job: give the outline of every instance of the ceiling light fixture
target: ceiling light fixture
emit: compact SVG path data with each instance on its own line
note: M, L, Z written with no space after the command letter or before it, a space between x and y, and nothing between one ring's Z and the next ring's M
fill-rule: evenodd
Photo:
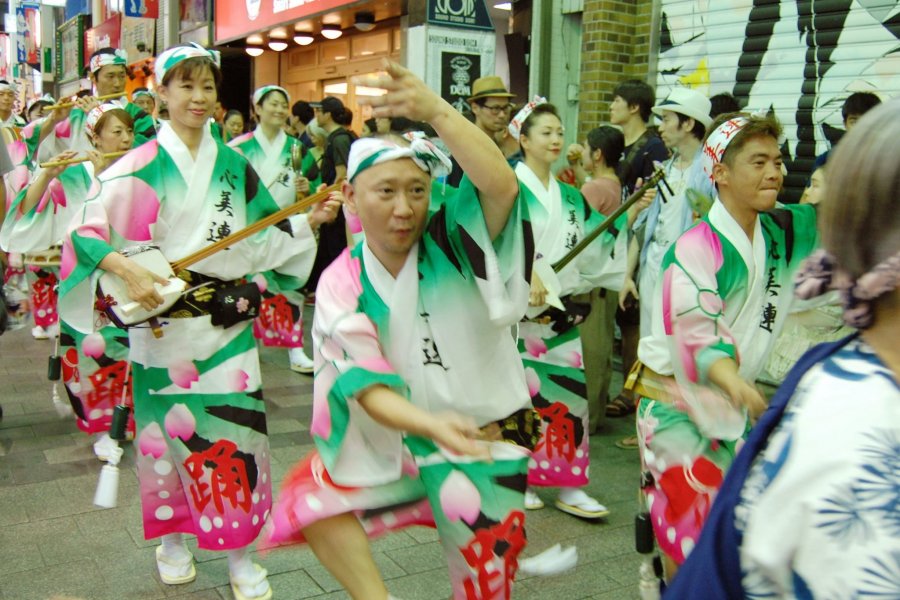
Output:
M511 11L512 9L512 3L510 2L501 2L494 5L494 8L500 10Z
M342 35L342 31L338 25L328 24L323 24L322 27L321 34L326 38L332 40L339 39Z
M314 38L311 34L307 33L297 33L293 38L298 45L305 46L314 42Z
M284 50L288 47L288 43L284 41L280 40L273 40L268 41L268 45L273 51L280 52Z
M368 11L363 11L355 13L355 21L354 25L357 30L364 32L372 31L375 27L375 17L373 13Z
M257 57L263 55L264 49L260 47L249 46L245 48L245 52L252 57Z
M256 34L252 34L246 38L246 43L254 45L262 45L264 42L263 36L257 33Z

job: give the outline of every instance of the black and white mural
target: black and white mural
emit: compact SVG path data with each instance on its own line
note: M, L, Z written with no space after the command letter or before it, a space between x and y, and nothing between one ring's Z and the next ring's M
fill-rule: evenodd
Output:
M808 176L815 156L827 150L843 133L841 108L847 96L856 91L873 91L885 100L900 93L900 3L896 0L663 0L657 71L657 97L664 98L675 86L692 86L711 96L725 91L734 94L746 110L772 110L785 128L785 158L789 173L786 180L787 200L796 200Z

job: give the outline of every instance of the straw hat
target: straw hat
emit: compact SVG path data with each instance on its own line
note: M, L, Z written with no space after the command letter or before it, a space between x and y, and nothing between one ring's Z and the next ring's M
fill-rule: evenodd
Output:
M675 88L665 100L651 109L653 113L661 117L664 111L670 111L678 113L694 119L708 128L712 121L710 116L711 104L710 100L703 94L695 90L688 88Z
M504 97L511 98L516 96L509 92L499 76L494 75L480 78L473 83L472 94L468 99L470 103L478 99L488 97Z

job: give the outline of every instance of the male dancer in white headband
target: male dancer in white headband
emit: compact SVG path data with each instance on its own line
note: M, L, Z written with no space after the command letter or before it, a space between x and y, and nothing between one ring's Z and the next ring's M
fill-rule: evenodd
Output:
M307 541L318 557L355 600L383 600L389 596L368 548L367 536L411 524L436 525L448 560L454 598L508 598L524 544L524 495L528 454L538 434L539 421L531 407L524 373L510 329L527 310L533 241L516 178L496 144L407 70L388 62L385 75L364 78L360 83L386 89L387 94L371 101L377 116L402 115L431 124L467 173L459 188L435 188L448 195L430 203L432 178L449 174L450 160L425 139L414 139L412 143L367 137L352 144L343 191L349 211L360 217L366 241L345 252L324 271L317 290L313 331L316 367L312 432L317 448L286 477L273 517L272 542Z
M789 205L775 210L775 202L783 181L780 145L781 126L772 118L732 114L718 119L704 143L700 158L704 172L716 186L717 197L708 215L679 237L664 256L653 299L651 334L641 339L638 352L639 361L626 382L640 397L637 427L650 514L658 544L665 554L667 575L670 579L693 547L714 497L753 419L765 409L766 402L754 384L783 325L793 294L792 274L817 244L816 215L812 205Z
M6 80L0 80L0 126L5 127L22 127L26 124L24 119L19 115L14 113L15 93L15 87Z

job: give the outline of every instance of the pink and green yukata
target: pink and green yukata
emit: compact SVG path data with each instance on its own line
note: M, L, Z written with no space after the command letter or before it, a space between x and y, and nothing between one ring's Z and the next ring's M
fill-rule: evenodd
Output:
M128 334L112 324L99 313L94 332L89 334L79 332L62 321L60 325L60 344L59 355L62 361L62 377L79 428L89 434L104 433L109 430L114 407L119 403L132 404L131 388L128 375ZM35 252L60 242L66 235L68 223L82 211L85 199L94 180L93 165L88 162L69 167L50 183L43 197L25 214L18 209L28 190L28 185L18 194L0 233L0 242L25 252ZM39 281L32 286L36 324L46 328L57 321L57 284L58 268L45 268L38 271ZM134 434L134 419L129 419L127 430ZM39 301L44 296L53 300ZM52 311L52 321L46 317Z
M623 285L626 262L627 238L625 215L560 272L554 275L551 265L559 260L585 236L604 221L603 215L593 210L576 188L552 179L548 190L524 162L519 162L516 170L534 227L535 249L535 271L547 287L566 300L565 309L557 312L550 322L538 322L536 318L547 310L550 306L529 307L526 320L519 324L519 347L534 407L542 417L542 437L530 461L528 483L533 486L580 487L589 482L589 414L580 335L576 326L590 310L589 300L581 306L569 302L570 296L586 293L597 287L618 291Z
M811 205L789 205L759 214L752 242L719 200L714 203L707 216L679 237L663 259L661 281L655 296L651 336L642 338L638 353L640 361L661 375L673 376L679 385L674 403L640 398L637 423L643 466L652 476L652 483L644 489L658 544L676 563L681 564L694 546L714 498L750 427L746 411L710 387L707 374L712 363L727 357L737 361L741 378L754 383L763 371L770 351L789 313L793 297L793 273L817 245L816 212Z
M521 319L527 305L532 257L532 237L525 204L520 196L503 232L491 241L475 188L464 178L459 190L435 184L432 208L423 239L411 251L395 280L364 243L342 253L324 272L317 288L313 333L316 365L312 433L317 449L287 476L274 510L270 543L303 541L303 528L325 518L354 511L370 535L413 524L436 525L448 560L454 599L509 598L519 555L524 546L524 494L528 457L538 432L537 418L531 409L522 365L510 329ZM385 428L374 421L356 401L357 395L373 385L385 385L429 412L452 411L472 417L481 427L502 421L503 441L491 442L492 463L454 455L429 440Z
M200 548L216 550L238 549L254 541L268 516L272 500L268 440L257 350L249 320L225 328L213 326L207 310L191 310L183 300L161 316L163 336L157 340L145 325L128 329L137 438L136 462L140 486L145 536L151 538L172 533L196 534ZM131 151L101 174L63 246L61 312L69 325L84 333L94 332L94 300L98 265L109 252L139 245L155 245L171 263L276 211L278 207L244 157L214 138L206 128L195 157L168 125L163 125L157 138ZM314 262L315 240L304 215L294 216L192 266L190 276L227 285L252 274L273 270L272 280L293 289L301 285Z
M295 184L296 174L292 166L292 147L301 143L280 130L274 140L268 139L258 126L255 131L237 137L228 144L244 155L258 174L261 181L281 209L294 204L297 200ZM293 348L303 348L302 309L305 299L297 290L286 290L282 293L273 293L267 290L263 294L263 299L259 317L253 322L254 335L266 346ZM263 275L260 280L269 286Z

